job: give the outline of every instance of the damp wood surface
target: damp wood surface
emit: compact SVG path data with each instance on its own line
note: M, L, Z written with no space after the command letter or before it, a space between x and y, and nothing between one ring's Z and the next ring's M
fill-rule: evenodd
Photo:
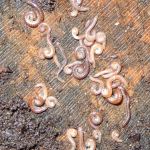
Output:
M69 62L74 61L74 50L79 45L78 41L74 40L71 34L71 30L74 26L79 27L81 33L84 32L84 26L86 21L98 14L98 22L96 25L96 30L105 32L107 36L107 45L105 50L101 56L96 58L96 70L91 69L91 75L106 68L111 62L116 61L120 62L122 66L121 74L126 78L129 84L128 92L131 98L131 108L132 116L128 126L120 130L120 136L123 141L122 143L117 143L111 139L111 132L119 126L125 116L125 107L124 103L119 106L113 106L105 101L101 96L94 97L90 92L91 83L88 77L81 81L75 80L72 76L68 76L61 72L61 77L65 80L64 84L60 83L55 77L58 69L52 60L40 60L38 57L38 50L46 45L46 39L39 33L38 29L32 29L26 26L23 19L24 13L32 9L25 2L25 0L0 0L0 65L8 66L13 70L13 74L0 75L0 150L69 150L71 147L65 136L66 130L71 127L76 128L81 126L90 138L92 129L91 129L87 122L87 118L91 111L98 109L99 107L103 108L105 112L104 119L100 129L102 133L102 143L97 145L98 150L150 150L150 129L149 131L150 123L150 34L150 0L84 0L83 4L91 9L87 12L80 12L77 17L70 17L71 7L68 0L58 0L55 5L47 3L48 0L41 6L44 11L45 17L45 22L49 24L52 29L52 36L54 41L59 41L64 49ZM37 115L32 113L26 103L29 94L31 94L36 84L41 82L45 83L50 93L57 97L60 105L41 114ZM118 57L112 59L113 54ZM63 61L59 54L59 60Z

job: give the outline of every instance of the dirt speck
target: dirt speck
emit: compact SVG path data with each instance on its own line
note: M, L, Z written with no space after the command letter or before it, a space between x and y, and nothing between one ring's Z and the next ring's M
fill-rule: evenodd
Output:
M47 11L50 12L54 11L56 6L57 6L57 0L39 0L39 3L42 9Z

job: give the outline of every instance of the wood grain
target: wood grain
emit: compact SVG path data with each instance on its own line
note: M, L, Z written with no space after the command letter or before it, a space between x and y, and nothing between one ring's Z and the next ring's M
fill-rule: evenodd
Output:
M52 36L60 41L68 58L69 62L73 61L73 52L78 43L71 35L71 30L74 26L79 27L81 34L84 30L83 28L86 21L98 14L99 16L98 22L96 26L96 30L106 32L107 36L107 46L102 56L96 58L96 64L97 66L95 71L92 70L90 74L93 74L107 67L114 59L109 57L115 53L118 57L115 61L120 62L123 68L122 73L129 82L129 93L131 97L131 105L132 117L128 127L121 131L121 136L124 141L122 144L118 144L112 141L110 134L112 130L120 123L125 115L124 112L125 109L123 104L117 107L109 104L101 97L95 97L91 95L89 90L90 86L90 82L88 78L82 81L78 81L73 78L62 73L61 75L65 80L66 84L61 92L58 90L64 85L55 79L55 75L57 68L53 61L54 60L39 60L37 51L47 43L37 29L31 29L26 26L23 20L23 14L31 9L28 5L20 0L15 2L14 0L10 1L0 1L0 65L9 65L12 69L14 71L10 78L5 83L0 85L0 97L8 100L18 95L22 97L26 100L27 96L32 92L34 85L40 82L44 82L49 89L49 92L53 91L53 93L58 99L60 103L60 106L53 110L48 110L47 113L54 110L54 113L60 114L63 119L61 128L63 132L69 127L75 127L82 126L89 136L91 134L91 130L87 123L87 117L91 111L99 107L103 107L105 110L105 118L101 128L102 134L102 143L98 145L98 149L109 150L115 149L122 150L137 149L149 150L148 141L147 123L148 125L150 121L149 118L150 111L147 106L150 105L150 68L150 14L148 13L150 10L150 1L146 0L88 0L83 3L91 9L85 13L81 12L76 19L69 16L71 9L70 5L67 0L59 0L57 6L54 11L50 12L44 11L46 19L44 20L52 27ZM140 141L132 142L129 137L137 133L141 134L142 138ZM69 143L65 139L66 147ZM61 55L58 59L62 60Z

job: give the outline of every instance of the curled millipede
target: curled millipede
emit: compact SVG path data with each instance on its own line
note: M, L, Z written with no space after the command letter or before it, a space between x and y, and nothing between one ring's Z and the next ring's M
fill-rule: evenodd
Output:
M47 97L47 89L45 85L46 84L40 83L35 86L35 89L34 94L35 92L34 104L39 107L43 105L44 105L45 101Z
M66 65L67 63L67 59L63 48L58 41L56 44L57 46L61 52L62 56L64 59L61 66L60 66L58 71L57 74L57 79L62 82L65 82L61 79L60 79L59 75L62 71Z
M96 33L95 29L93 33L92 30L95 26L97 22L98 16L95 16L92 22L90 23L92 24L89 24L85 32L85 39L86 37L87 41L92 42L94 42L94 41L96 38ZM87 27L87 24L86 25Z
M42 98L43 100L47 100L46 99L48 95L47 87L44 85L46 84L40 83L36 85L35 88L35 92L37 96Z
M65 66L63 70L64 70L64 71L67 75L71 75L73 70L71 69L76 65L81 65L83 63L80 61L76 61L72 63Z
M111 136L114 141L119 142L123 142L123 140L119 138L119 134L118 130L114 130L113 132L112 130Z
M123 123L122 122L122 127L124 127L129 123L131 116L130 103L130 99L129 95L124 87L120 86L119 87L120 91L121 90L125 103L126 107L126 117Z
M101 55L103 51L103 48L101 44L97 43L96 43L91 47L90 54L90 63L94 64L93 65L93 68L97 67L95 65L95 59L94 54L99 55Z
M79 150L96 150L96 144L95 140L91 139L87 139L85 143L84 142L84 133L82 127L79 127L78 129L79 143Z
M42 33L46 32L47 36L47 43L49 47L49 49L47 48L40 49L39 53L39 57L42 59L49 59L53 58L54 61L58 68L61 68L61 64L59 62L57 57L55 48L53 44L52 45L51 36L51 29L47 23L42 23L39 25L39 29L41 33ZM63 53L62 49L60 49L62 53ZM63 56L65 55L63 54L62 54Z
M73 68L72 73L75 78L81 80L87 77L89 73L90 69L90 65L88 61L86 60L84 61L80 64L75 65Z
M112 64L111 62L110 68L107 69L103 71L101 71L94 75L95 79L96 78L100 76L102 76L104 78L109 78L113 76L118 74L121 70L121 65L117 62L113 62Z
M106 46L106 34L104 32L100 32L96 33L95 29L94 31L93 29L96 24L98 17L99 16L95 16L93 20L93 21L88 20L86 24L87 30L86 28L85 34L85 38L83 41L81 38L80 42L81 41L80 43L85 45L86 46L92 47L90 49L90 58L89 60L91 64L92 62L94 69L95 67L95 61L94 54L98 55L102 54L102 53Z
M91 47L93 44L93 40L92 42L87 40L86 38L82 39L80 41L81 44L86 46L87 47Z
M96 39L96 30L91 30L93 31L90 31L85 34L85 38L88 42L93 44ZM91 46L90 44L89 46ZM87 44L87 46L88 46L88 45Z
M74 62L65 66L64 68L64 72L67 74L73 74L73 75L75 78L80 80L83 79L88 76L90 69L90 65L88 61L88 56L89 56L87 48L83 46L78 46L75 51L75 56L77 60L77 61Z
M41 33L42 33L46 32L47 36L47 43L49 47L49 49L47 48L43 48L45 49L40 50L39 55L41 59L50 58L54 57L55 53L55 49L52 43L51 38L51 29L48 25L47 23L42 23L39 25L39 29Z
M102 135L102 134L100 130L93 130L92 134L97 143L101 143Z
M47 108L51 108L55 107L55 106L58 102L58 101L55 97L51 96L47 97L47 89L45 85L46 84L40 83L35 86L35 90L32 96L29 97L28 103L31 109L34 113L41 113L47 110Z
M118 105L122 102L123 98L121 91L118 87L117 90L116 88L114 93L113 91L113 95L105 100L109 101L108 102L114 105Z
M86 39L86 37L85 33L80 35L79 34L79 29L77 27L73 27L72 30L72 35L74 39L79 40L80 40L80 45L92 46L90 45L92 45L94 41L89 41L91 40ZM91 24L91 20L88 20L85 25L85 29L89 31L89 27ZM96 39L96 31L91 29L90 32L91 35L88 36L95 36ZM83 41L84 39L84 43Z
M31 0L27 0L27 4L31 6L32 8L33 6L33 11L30 11L25 14L24 18L25 22L29 27L34 28L38 27L40 23L42 23L44 20L44 14L42 10L43 9L39 9L41 8L35 3Z
M72 146L71 150L75 150L76 148L76 144L74 140L74 139L77 135L77 133L78 133L76 129L71 128L67 130L67 137Z
M54 97L52 96L50 96L46 98L45 105L49 108L54 108L57 103L58 105L58 100Z
M80 35L79 34L79 29L77 27L73 27L72 30L72 35L74 39L79 40L83 39L85 36L84 34Z
M82 46L84 46L88 48L89 47L93 45L93 42L90 42L85 39L86 38L83 38L79 39L79 44Z
M90 138L86 140L85 145L85 150L96 150L96 143L94 139L90 139Z
M102 93L101 93L103 97L107 98L111 97L113 92L112 89L113 87L112 86L114 81L116 81L116 80L120 82L121 85L124 85L122 86L126 88L128 85L127 81L121 76L119 75L115 75L111 77L112 78L107 79L106 84L106 88L103 88Z
M89 123L92 128L97 129L98 129L100 125L103 121L103 119L102 110L97 111L99 112L93 111L95 112L90 113L88 120Z
M77 16L78 12L81 11L81 12L84 11L88 11L89 9L89 8L81 6L82 2L82 0L70 0L70 2L73 8L73 11L71 12L71 16L75 16L73 17Z
M73 9L71 13L71 15L72 17L76 17L78 14L78 10Z
M86 47L84 46L78 46L75 50L75 55L77 60L82 60L86 58L87 56L88 51Z
M104 49L105 49L106 43L106 34L103 32L97 32L96 35L96 42L101 44L103 48Z
M110 98L112 96L113 92L113 88L115 88L119 86L120 85L124 85L122 86L126 88L128 84L127 85L127 81L121 76L119 75L115 75L113 76L108 79L107 78L106 85L107 86L104 86L104 82L96 78L96 79L92 77L90 77L91 80L97 83L99 83L99 86L95 86L97 85L93 84L91 90L93 94L97 95L101 94L102 96L106 98ZM119 82L116 82L117 81Z
M96 95L96 96L101 94L103 88L101 88L103 87L99 85L101 84L93 83L91 87L91 90L92 94Z
M89 78L92 82L93 80L93 82L91 86L91 90L92 94L96 95L100 95L104 86L104 82L103 81L98 79L91 76Z
M48 107L46 105L40 106L36 106L35 102L35 98L34 97L30 97L28 102L30 107L30 108L33 112L39 114L37 113L41 113L47 110Z

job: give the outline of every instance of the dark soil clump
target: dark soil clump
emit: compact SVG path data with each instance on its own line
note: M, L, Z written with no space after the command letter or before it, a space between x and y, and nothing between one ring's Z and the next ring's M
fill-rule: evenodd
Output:
M57 116L59 117L52 118L48 112L38 115L33 114L28 108L27 104L18 96L8 101L4 100L0 100L0 150L25 150L38 149L49 150L51 149L56 150L60 150L64 148L62 148L62 144L61 142L57 142L56 138L60 135L61 130L60 129L56 124L61 121L61 117Z
M50 12L54 11L57 4L57 0L39 0L39 3L42 9L47 11Z

